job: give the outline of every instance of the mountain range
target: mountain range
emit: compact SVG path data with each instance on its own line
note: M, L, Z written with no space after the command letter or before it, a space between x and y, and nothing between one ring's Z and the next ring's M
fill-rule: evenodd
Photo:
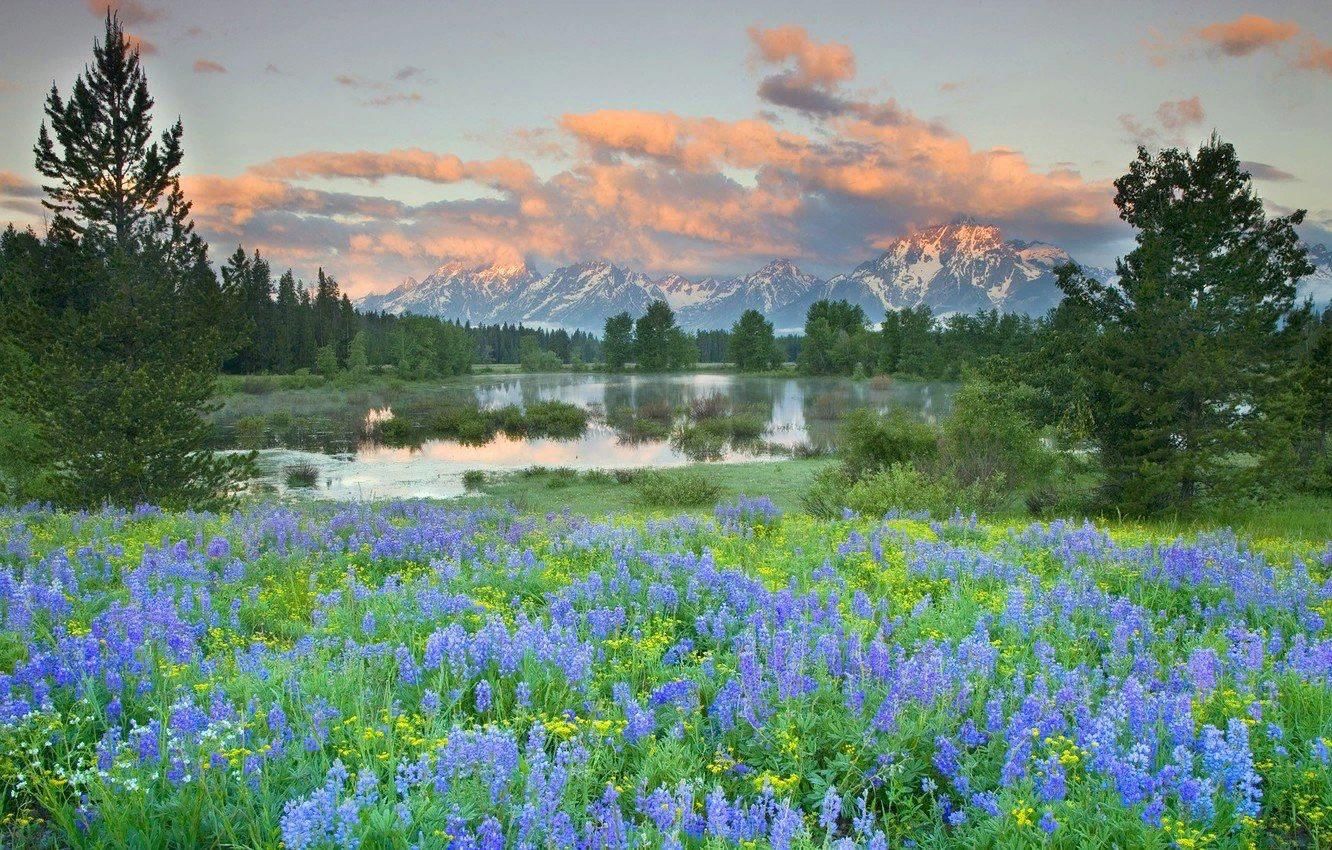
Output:
M1062 298L1052 270L1072 259L1066 250L1046 243L1005 240L997 227L961 219L891 241L880 255L843 274L825 280L802 271L789 259L776 259L743 276L691 278L672 273L656 280L602 258L561 267L543 275L530 264L493 265L447 262L419 282L410 278L387 293L367 295L356 302L361 310L428 315L474 323L513 323L600 331L607 317L624 311L640 316L652 300L663 299L671 305L681 326L693 330L729 328L746 309L757 309L772 321L779 332L801 329L809 305L821 299L844 299L861 306L872 320L880 319L885 310L929 306L937 316L991 309L1041 316ZM1320 303L1332 300L1332 250L1314 245L1309 254L1318 271L1300 284L1301 297L1311 296ZM1089 274L1105 281L1113 277L1113 270L1083 266Z

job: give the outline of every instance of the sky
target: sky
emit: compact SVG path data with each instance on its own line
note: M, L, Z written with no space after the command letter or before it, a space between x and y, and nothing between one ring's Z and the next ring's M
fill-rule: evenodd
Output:
M1332 2L1305 2L822 2L507 2L323 0L319 2L117 0L111 3L142 50L159 129L179 115L185 126L183 184L215 262L242 245L307 279L323 266L354 296L387 289L449 261L553 266L600 257L653 274L735 274L786 256L814 274L846 272L904 234L965 215L1001 228L1006 237L1060 244L1082 262L1106 266L1130 244L1131 234L1116 216L1113 185L1140 146L1196 146L1215 131L1237 147L1272 215L1306 208L1305 239L1332 245ZM42 230L41 190L31 151L51 84L67 92L101 34L107 0L0 0L0 221Z

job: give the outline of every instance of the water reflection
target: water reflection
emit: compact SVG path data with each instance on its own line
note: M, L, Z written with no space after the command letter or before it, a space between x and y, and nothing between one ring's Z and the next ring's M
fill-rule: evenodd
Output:
M381 390L276 392L261 396L230 396L216 416L223 448L260 448L265 483L283 490L282 470L292 464L310 463L320 470L316 494L331 498L446 497L463 493L461 476L467 469L514 470L538 464L582 469L680 465L700 458L725 462L777 456L798 447L831 450L840 421L850 409L903 407L930 421L946 412L952 390L948 384L816 378L789 379L712 374L637 376L551 374L481 377L429 386L415 384ZM390 417L395 406L464 404L495 408L552 400L580 405L593 413L588 430L578 439L513 438L500 433L482 446L435 439L417 448L390 448L367 440L373 424ZM717 393L724 397L738 432L732 438L725 426L693 430L683 411ZM742 422L760 433L738 437Z

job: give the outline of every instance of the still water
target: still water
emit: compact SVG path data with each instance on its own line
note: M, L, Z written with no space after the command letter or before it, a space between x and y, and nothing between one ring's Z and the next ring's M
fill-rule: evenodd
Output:
M947 412L952 392L950 383L859 381L841 378L773 378L701 373L681 375L607 375L547 374L473 377L391 390L273 392L264 396L230 396L216 417L227 448L259 448L262 485L287 490L286 471L298 464L311 464L317 471L314 488L302 488L312 496L339 499L457 496L463 492L462 476L467 470L506 471L534 466L611 469L678 465L700 460L731 462L786 456L794 450L831 450L841 420L850 409L902 407L930 422ZM484 445L467 445L448 440L432 440L412 449L381 446L365 437L368 423L391 415L394 405L473 404L489 408L556 400L581 406L592 415L586 432L577 439L515 438L500 433ZM760 438L711 446L703 453L677 437L691 403L714 396L724 396L730 411L766 423ZM675 417L666 427L674 435L643 439L613 425L637 416Z

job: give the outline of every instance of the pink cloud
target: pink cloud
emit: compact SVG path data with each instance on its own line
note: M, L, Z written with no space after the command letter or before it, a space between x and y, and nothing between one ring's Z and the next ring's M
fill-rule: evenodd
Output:
M197 74L222 74L227 72L227 68L218 62L202 58L196 60L193 64L193 71Z
M968 140L892 101L876 102L849 98L839 88L855 75L855 58L845 46L815 43L798 27L751 30L759 63L791 66L775 75L791 93L821 95L836 108L814 113L804 100L789 104L760 92L769 103L814 117L816 125L809 134L786 129L779 114L735 119L630 109L565 113L553 127L526 128L513 134L512 145L542 156L554 151L563 169L543 177L523 158L465 160L451 153L412 148L378 151L308 151L254 165L239 176L201 175L186 181L201 229L206 235L268 250L277 264L332 267L354 293L379 289L453 258L474 262L536 261L542 268L592 256L605 257L652 272L715 273L751 268L776 256L791 256L816 268L845 268L866 258L884 238L969 212L1023 236L1071 244L1099 241L1118 231L1108 182L1086 180L1070 169L1037 170L1018 150L974 147ZM413 206L368 193L328 191L316 181L351 180L373 185L390 177L453 186L448 199ZM1190 121L1190 102L1181 100L1167 110L1170 120Z
M1164 102L1159 105L1156 111L1157 118L1164 129L1173 131L1202 123L1205 116L1199 97L1195 95L1190 98Z
M1295 63L1296 67L1306 70L1319 71L1332 75L1332 46L1315 38L1311 38L1304 43L1299 56Z
M1228 56L1247 56L1261 49L1270 48L1290 40L1301 32L1299 25L1289 21L1279 21L1253 14L1245 14L1232 21L1208 25L1198 30L1197 35L1201 40Z
M854 54L848 46L832 42L820 44L813 41L803 27L788 25L766 29L756 26L750 28L748 32L758 58L764 63L778 65L794 60L796 77L802 83L824 86L831 86L854 77L856 69Z
M1294 21L1274 19L1254 14L1244 14L1230 21L1213 23L1191 31L1174 42L1153 29L1144 41L1151 63L1158 66L1166 64L1173 55L1190 52L1189 47L1200 44L1215 56L1247 57L1264 51L1284 56L1287 64L1292 69L1332 74L1332 46L1304 29ZM1298 52L1293 57L1286 48L1298 44Z
M109 12L115 13L123 24L127 26L136 26L144 24L150 24L158 22L166 17L166 10L135 0L87 0L87 6L90 12L99 16L104 16Z

